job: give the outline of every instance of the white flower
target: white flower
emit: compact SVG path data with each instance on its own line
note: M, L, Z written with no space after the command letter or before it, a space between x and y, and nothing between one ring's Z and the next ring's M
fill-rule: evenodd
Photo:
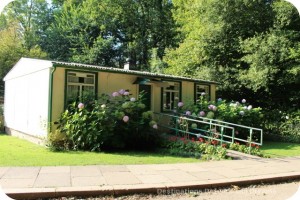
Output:
M242 99L242 102L243 104L246 103L246 99Z
M137 99L133 97L131 98L130 99L131 102L135 102L136 100Z
M101 106L102 109L105 109L106 107L105 103L104 105L103 103Z
M249 110L253 109L252 108L252 105L250 105L246 108Z

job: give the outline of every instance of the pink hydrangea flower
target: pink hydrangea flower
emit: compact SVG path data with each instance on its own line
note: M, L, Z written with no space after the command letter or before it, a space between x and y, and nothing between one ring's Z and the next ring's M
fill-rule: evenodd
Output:
M217 111L217 107L215 106L213 106L212 109L213 111Z
M178 107L183 107L184 105L184 103L183 102L179 102L178 105Z
M112 96L115 97L119 96L119 93L118 92L114 92L113 91Z
M213 110L214 106L214 104L213 106L212 104L208 106L209 111L210 110Z
M186 114L187 115L191 115L191 111L186 111L185 115Z
M127 92L126 90L123 94L123 95L128 96L129 94L128 90Z
M126 124L129 120L129 117L125 115L123 118L123 120Z
M200 111L199 114L202 118L203 117L205 116L205 112L204 111Z
M78 106L79 109L83 109L84 108L84 104L83 103L79 103Z

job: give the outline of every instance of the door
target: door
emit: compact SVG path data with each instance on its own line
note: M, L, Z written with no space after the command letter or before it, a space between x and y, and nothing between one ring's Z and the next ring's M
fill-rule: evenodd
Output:
M141 101L145 104L146 108L144 109L148 110L151 110L151 103L152 95L151 90L152 92L152 86L150 85L139 85L139 94L143 94L143 101Z

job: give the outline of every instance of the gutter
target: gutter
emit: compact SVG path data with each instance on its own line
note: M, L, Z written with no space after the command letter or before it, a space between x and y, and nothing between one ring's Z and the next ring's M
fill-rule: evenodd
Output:
M49 87L49 91L48 108L48 133L52 132L51 131L52 125L51 127L52 119L52 104L53 100L52 102L53 96L53 75L56 69L55 65L54 67L53 65L50 69Z

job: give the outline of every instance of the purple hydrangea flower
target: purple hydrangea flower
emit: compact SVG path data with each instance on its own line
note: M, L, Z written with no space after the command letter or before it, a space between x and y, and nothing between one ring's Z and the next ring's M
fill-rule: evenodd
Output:
M79 103L78 106L79 109L83 109L84 108L84 104L83 103Z
M124 89L121 89L121 91L120 89L118 93L122 95L126 92Z
M126 90L123 94L123 95L128 96L129 94L128 90L127 92Z
M202 118L203 117L205 116L205 112L204 111L200 111L199 114Z
M129 120L129 117L128 116L124 116L123 119L123 120L126 124Z
M184 105L184 103L183 102L179 102L178 105L178 107L183 107Z
M186 111L186 115L188 115L188 116L192 114L191 111Z
M218 98L217 102L218 100L218 102L222 101L222 98Z
M119 96L119 93L118 92L114 92L113 91L112 96L115 97Z

